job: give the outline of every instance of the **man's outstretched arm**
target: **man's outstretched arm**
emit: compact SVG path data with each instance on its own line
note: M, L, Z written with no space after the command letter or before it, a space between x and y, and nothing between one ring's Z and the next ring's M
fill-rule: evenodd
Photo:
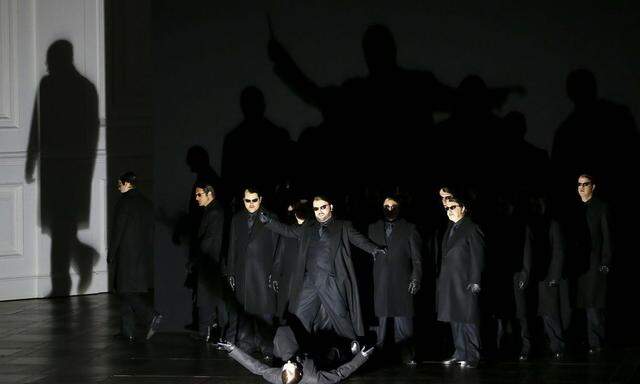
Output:
M230 343L225 342L217 344L229 353L229 356L255 375L259 375L269 382L275 384L281 383L281 368L273 368L266 365L250 356L236 346Z
M361 351L350 361L333 370L327 371L317 371L317 382L320 384L332 384L341 382L347 378L361 366L366 362L373 351L375 347L371 347L367 351L366 347L362 347Z

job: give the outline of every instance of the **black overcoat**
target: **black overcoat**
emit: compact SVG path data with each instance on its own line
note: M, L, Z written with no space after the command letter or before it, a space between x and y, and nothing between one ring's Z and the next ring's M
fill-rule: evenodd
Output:
M612 223L611 213L608 205L597 197L592 197L588 202L584 203L584 210L588 231L588 238L587 247L583 248L583 252L575 256L582 259L582 265L588 265L588 270L579 276L577 286L577 308L604 308L606 305L607 282L606 275L599 271L599 267L603 265L610 266L612 261L613 252L612 231L611 227Z
M229 237L229 244L226 273L235 278L235 297L246 313L261 315L274 314L276 309L275 304L275 293L269 286L269 279L274 261L279 236L265 228L256 215L252 230L249 231L248 223L249 213L245 210L235 214L231 223Z
M450 240L449 235L454 225L450 226L444 236L442 248L443 252L442 265L438 282L437 296L438 320L446 322L478 323L480 315L478 295L472 294L468 288L469 284L481 284L481 277L484 265L485 253L485 246L484 235L480 228L468 217L464 217L459 222Z
M290 306L290 300L297 295L299 287L294 286L294 282L296 274L296 269L298 268L299 242L296 238L281 237L278 244L275 261L272 270L272 279L278 281L279 287L277 295L277 309L276 314L282 318L286 311L292 312L296 310ZM309 220L300 225L308 226L313 223Z
M529 285L527 289L530 293L531 303L537 305L537 314L545 315L562 319L562 324L567 327L570 313L570 306L566 281L562 279L566 248L566 242L560 224L555 220L541 217L532 219L529 224L532 232L532 262ZM560 284L552 288L548 286L548 281L556 281Z
M336 275L335 280L342 299L346 304L357 336L364 336L364 328L356 275L351 256L350 243L370 254L378 247L356 230L349 221L333 220L328 226L328 232L330 244L330 250L334 255L334 267ZM273 219L266 227L285 237L298 239L299 243L298 256L295 266L292 270L291 283L291 290L292 294L289 299L289 308L298 308L299 294L302 290L304 279L307 254L311 240L317 229L317 225L299 226L287 226Z
M154 224L152 203L135 188L123 194L116 204L113 224L109 243L108 256L110 279L110 283L114 290L120 293L133 292L147 292L152 284L151 270L153 250L153 236Z
M411 280L421 282L422 274L422 259L421 255L422 243L421 238L414 224L410 223L403 219L399 219L394 222L394 227L388 240L385 234L385 222L380 220L370 225L368 229L369 238L378 245L387 247L387 255L376 258L373 268L374 296L374 309L376 317L390 317L394 316L409 317L414 316L413 297L408 291L408 287Z
M222 271L221 263L223 259L221 254L222 250L224 223L224 210L220 203L214 201L204 208L200 226L198 230L198 242L199 246L197 264L202 277L215 292L220 292L221 289Z

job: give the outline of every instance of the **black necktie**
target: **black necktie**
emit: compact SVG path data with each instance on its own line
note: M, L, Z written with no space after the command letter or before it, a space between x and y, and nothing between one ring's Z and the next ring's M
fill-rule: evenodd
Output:
M393 229L394 223L390 222L386 222L388 223L385 223L385 233L387 238L389 238L391 236Z
M457 223L453 224L451 228L449 234L448 239L449 241L452 237L454 233L457 228Z
M321 223L319 230L319 236L321 239L326 231L326 225L322 224Z
M248 228L250 232L254 224L255 220L255 214L250 214L248 218Z

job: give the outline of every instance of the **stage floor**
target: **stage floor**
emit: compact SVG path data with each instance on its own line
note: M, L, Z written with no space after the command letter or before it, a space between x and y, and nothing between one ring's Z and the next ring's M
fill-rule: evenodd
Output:
M140 383L261 383L262 379L254 376L230 359L223 353L194 341L186 334L174 334L158 333L150 342L137 342L132 344L112 339L119 326L119 309L116 297L106 294L67 298L0 302L0 383ZM399 365L384 367L368 364L348 381L355 383L561 383L640 383L640 348L621 348L608 351L595 359L582 355L568 356L563 362L551 362L547 359L538 359L526 363L510 362L486 362L476 370L462 370L458 368L446 368L433 361L421 361L417 367L408 369Z

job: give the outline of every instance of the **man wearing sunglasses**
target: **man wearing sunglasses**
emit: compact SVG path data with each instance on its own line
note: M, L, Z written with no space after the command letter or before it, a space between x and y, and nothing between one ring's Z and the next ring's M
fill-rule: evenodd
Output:
M442 247L443 253L442 266L438 281L437 297L438 321L450 322L455 350L454 355L442 363L447 366L457 364L464 368L476 368L480 358L480 338L478 322L480 317L479 296L481 288L481 279L484 263L485 246L484 235L478 226L467 215L467 207L465 202L456 196L447 199L445 203L445 209L452 224L444 234Z
M395 343L402 347L402 360L407 365L416 365L414 349L410 342L413 336L414 297L420 288L422 275L422 262L421 254L422 242L415 225L400 217L400 198L389 194L383 201L383 219L371 224L368 229L368 236L377 244L387 246L388 253L386 257L377 258L373 267L374 301L375 314L378 318L377 346L380 350L384 345L386 337L386 330L388 322L392 323L394 329Z
M355 230L349 221L338 220L333 217L333 206L328 198L323 196L315 196L312 203L316 221L312 225L302 226L289 226L281 223L266 214L261 214L260 219L267 228L285 237L298 239L300 246L296 265L291 268L291 295L289 299L289 307L304 326L307 332L314 333L318 331L331 330L341 337L351 340L351 351L354 355L360 350L357 338L364 336L364 328L355 271L351 258L349 243L373 255L385 255L386 251Z
M238 336L238 343L245 350L251 352L258 350L262 353L266 362L271 363L273 359L273 316L275 312L275 294L270 287L270 278L279 236L275 233L266 229L264 225L258 218L258 212L261 211L262 196L258 189L250 187L244 190L243 199L245 209L235 214L230 225L228 257L226 270L230 287L235 293L235 297L244 313L239 317Z
M581 211L576 213L573 235L571 258L567 266L572 273L574 279L577 279L577 307L585 309L587 320L587 330L590 354L598 354L602 349L605 336L605 317L607 278L612 260L613 247L611 226L612 222L611 213L606 203L594 195L596 184L592 175L583 174L578 177L577 191L581 201Z
M197 236L198 236L199 247L196 262L196 267L198 271L198 285L197 289L199 309L198 314L200 338L205 342L216 341L217 343L221 327L227 325L227 314L223 299L223 278L221 268L221 255L223 238L224 216L224 210L216 198L214 188L209 181L200 180L195 183L194 192L194 197L199 206L203 209L202 217Z

